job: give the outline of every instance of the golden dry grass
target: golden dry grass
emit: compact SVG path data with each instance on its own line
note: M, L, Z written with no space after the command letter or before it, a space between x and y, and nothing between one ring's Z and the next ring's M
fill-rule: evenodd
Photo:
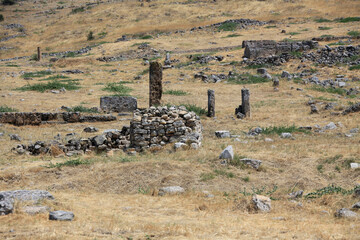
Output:
M284 197L293 188L310 192L333 183L348 189L353 188L360 178L359 171L349 169L343 165L345 159L351 158L360 161L360 135L347 139L343 134L359 125L359 113L343 116L332 116L328 110L312 116L307 105L308 95L335 99L339 109L359 99L349 99L311 90L308 86L280 80L280 92L274 92L271 83L245 85L251 90L252 118L243 120L234 119L234 110L241 102L240 92L243 86L223 83L207 84L193 79L193 74L209 67L208 73L226 73L234 71L256 73L239 66L230 66L212 62L206 66L198 65L164 70L164 90L182 90L190 94L183 96L163 95L163 103L191 103L205 108L207 104L207 89L214 89L216 96L216 119L202 118L204 129L203 145L199 150L169 153L170 148L155 154L151 153L130 157L121 152L99 155L92 154L80 157L92 163L75 167L45 168L51 163L65 162L69 158L45 156L20 156L10 151L17 143L9 140L7 134L18 133L23 139L22 143L39 140L50 140L59 133L77 132L82 138L95 135L81 131L90 124L102 130L122 127L129 122L127 115L116 122L91 124L85 123L16 127L9 125L0 126L0 131L6 134L0 138L0 190L27 189L45 189L54 194L56 201L46 203L54 210L69 210L74 212L76 217L72 223L48 222L48 215L29 216L17 210L15 214L0 217L0 236L5 239L242 239L358 239L359 221L334 219L333 214L338 208L351 206L356 200L350 196L334 195L311 201L302 200L303 208L289 201ZM331 19L358 15L360 8L359 1L307 1L218 1L204 1L188 4L177 4L162 0L145 3L143 8L138 1L111 2L95 6L84 13L69 14L71 5L82 6L87 1L66 1L65 8L48 17L35 13L51 9L59 5L58 1L46 1L46 5L26 1L20 6L1 7L6 23L22 23L29 36L2 42L0 46L12 46L16 49L0 52L1 58L35 54L37 45L47 52L73 50L102 41L110 42L94 48L89 55L72 58L62 58L51 66L48 57L39 62L24 60L12 61L17 67L7 67L3 61L1 67L0 103L24 111L58 111L62 105L69 106L83 105L88 107L99 106L99 97L109 93L102 90L106 82L133 81L131 95L138 97L138 107L148 107L148 78L145 74L140 81L132 79L149 66L142 66L142 59L137 59L105 63L96 61L96 57L111 56L130 50L137 50L135 43L150 42L150 46L157 49L173 51L172 57L183 62L189 61L186 56L197 50L240 45L243 40L256 39L282 40L291 36L279 33L283 28L288 32L301 32L291 39L308 39L326 34L342 36L351 30L359 30L358 23L315 23L314 19L320 17ZM59 72L68 69L81 69L85 74L66 75L73 79L80 79L81 89L60 94L14 91L17 87L40 82L37 78L25 80L18 75L20 71L32 72L48 69ZM113 43L120 35L162 31L172 31L210 24L232 18L247 18L263 20L276 20L276 28L257 27L231 32L196 31L192 33L162 35L152 39ZM343 127L323 133L295 134L296 140L287 140L271 134L273 142L264 142L265 137L251 138L243 134L253 127L326 125L330 122L342 123ZM272 211L267 214L255 214L247 211L249 197L243 197L239 192L245 188L249 191L253 188L270 187L278 186ZM263 164L260 171L230 166L221 166L217 158L223 148L229 144L233 145L236 154L262 160ZM334 78L338 73L350 77L359 75L359 71L349 71L346 66L317 68L320 79ZM152 196L160 186L180 185L188 191L185 195L164 197ZM224 62L241 61L243 50L235 49L230 51L219 51L213 54L225 56ZM213 132L222 128L240 136L241 143L230 139L216 139ZM282 70L297 72L298 61L292 61L285 65L268 69L271 74L281 74ZM90 29L95 32L96 40L89 42L85 38ZM233 178L215 174L215 169L234 174ZM215 198L205 198L202 193L203 189L215 194ZM341 158L330 164L325 160L340 154ZM327 26L333 28L322 32L318 26ZM215 178L206 180L203 174L213 174ZM230 38L225 37L233 32L242 36ZM11 35L15 32L1 28L0 34L7 32ZM99 39L100 32L108 32L104 39ZM179 82L180 74L189 75ZM318 165L323 165L323 172L317 171ZM359 82L350 82L353 87L359 86ZM16 13L15 9L31 11ZM315 68L310 62L305 62L308 67ZM9 72L17 73L15 77L9 76ZM295 91L298 86L305 91ZM274 220L281 216L286 220ZM341 171L334 170L337 165Z

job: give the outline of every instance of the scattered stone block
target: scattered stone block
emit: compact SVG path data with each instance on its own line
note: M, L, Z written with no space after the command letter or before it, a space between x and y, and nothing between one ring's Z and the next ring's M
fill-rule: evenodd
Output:
M37 201L45 199L53 200L54 198L48 191L42 190L15 190L13 191L4 191L0 192L0 195L2 195L5 197L11 198L15 200L22 201Z
M269 212L271 209L271 199L268 197L260 195L254 195L252 199L252 202L255 209L262 212Z
M137 99L133 97L127 96L106 96L100 98L100 108L105 111L122 112L131 112L137 109Z
M292 134L290 133L281 133L280 137L283 138L287 139L288 138L292 138Z
M261 160L252 159L248 158L242 158L244 159L240 159L240 161L247 165L248 165L256 169L257 170L258 170L262 162Z
M230 132L225 130L220 130L222 131L217 131L215 132L215 136L218 138L230 138Z
M0 193L0 215L5 215L9 214L13 212L13 199L7 196Z
M358 217L357 213L354 212L346 208L342 208L342 209L337 210L334 215L335 215L335 217L341 218L345 218L354 219Z
M99 131L98 130L98 128L94 127L86 127L84 130L84 132L91 133Z
M21 141L21 137L17 134L10 134L9 137L10 135L10 140L19 141Z
M300 191L293 192L289 194L289 198L293 199L296 198L301 198L303 194L304 191L302 190L298 190Z
M159 193L158 194L159 196L163 196L167 194L171 195L184 193L185 192L184 188L183 188L179 186L171 186L167 187L164 187L159 189Z
M71 212L59 210L60 211L54 211L49 213L49 220L66 221L72 221L74 218L74 214Z
M221 154L220 153L219 159L228 159L233 160L234 156L233 147L230 145L224 149Z
M45 206L26 206L21 210L24 212L30 215L34 215L48 212L50 209L49 207Z
M358 163L350 163L350 165L351 169L355 169L360 168L360 164Z
M360 209L360 202L358 202L354 204L351 208L356 209Z

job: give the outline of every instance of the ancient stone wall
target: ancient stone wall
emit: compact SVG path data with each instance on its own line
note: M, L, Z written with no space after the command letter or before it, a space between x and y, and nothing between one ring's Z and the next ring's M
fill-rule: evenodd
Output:
M137 151L149 148L158 148L169 143L177 143L174 145L184 148L189 147L196 149L201 145L202 135L202 126L200 122L200 118L193 112L187 111L185 107L169 107L151 107L148 109L141 110L139 109L134 112L134 117L130 124L130 137L131 147L135 148Z

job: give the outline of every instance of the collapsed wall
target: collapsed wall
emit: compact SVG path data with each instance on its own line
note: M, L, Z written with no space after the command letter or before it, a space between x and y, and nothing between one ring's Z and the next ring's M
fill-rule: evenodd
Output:
M161 147L169 143L176 143L174 147L187 147L195 149L201 146L202 134L202 127L199 116L198 116L193 112L189 112L184 106L176 107L151 107L147 109L139 110L134 111L134 117L130 123L130 141L131 145L135 150L140 151L149 148L156 148Z
M253 58L251 59L262 57L269 57L286 53L294 52L299 51L303 51L319 47L318 42L309 40L310 41L288 42L278 42L271 40L250 40L248 41L243 41L242 46L245 50L244 51L244 56L247 58Z

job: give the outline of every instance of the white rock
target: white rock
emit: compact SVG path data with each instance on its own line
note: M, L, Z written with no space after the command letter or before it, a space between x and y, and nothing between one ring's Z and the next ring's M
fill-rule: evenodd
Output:
M355 169L360 167L360 164L358 163L350 163L350 165L351 169Z
M222 152L219 157L221 159L231 159L231 161L234 157L233 147L230 144L229 146L225 148Z

